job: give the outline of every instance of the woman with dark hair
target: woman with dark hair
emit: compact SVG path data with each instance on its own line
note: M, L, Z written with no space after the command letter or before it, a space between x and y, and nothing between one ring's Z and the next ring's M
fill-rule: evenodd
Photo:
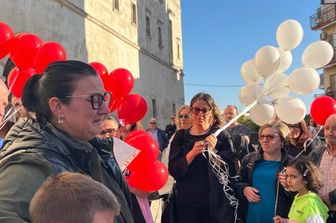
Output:
M288 127L290 131L288 135L288 138L285 144L285 149L286 147L287 153L291 156L296 157L298 154L308 156L311 151L315 148L315 142L310 139L309 131L306 123L303 119L301 122L294 124L287 124Z
M84 173L103 184L113 192L116 196L121 208L120 215L116 218L115 222L133 222L129 190L115 162L105 151L111 151L113 145L108 141L101 140L95 137L100 132L103 119L109 113L108 106L111 96L111 92L105 92L101 79L90 65L79 61L59 61L49 65L44 74L31 77L25 86L22 99L23 104L29 114L34 114L34 116L20 121L14 125L5 138L4 147L0 155L0 222L14 222L30 221L28 210L29 203L35 192L48 177L66 171Z
M236 172L233 164L234 156L232 143L226 131L222 131L217 138L213 135L219 128L222 124L220 117L220 112L212 97L205 93L199 93L192 98L190 105L192 124L190 128L177 131L171 144L171 149L169 157L169 171L176 181L176 205L178 222L184 223L227 222L234 222L235 217L234 213L235 209L230 204L228 199L225 195L223 189L223 185L219 183L217 176L213 173L207 157L206 147L216 152L229 166L230 176L235 176Z

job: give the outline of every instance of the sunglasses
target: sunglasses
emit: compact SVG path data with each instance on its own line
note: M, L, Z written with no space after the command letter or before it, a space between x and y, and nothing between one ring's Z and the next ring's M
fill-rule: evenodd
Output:
M86 95L70 96L66 96L64 97L71 98L80 98L85 100L86 101L90 102L93 110L99 110L104 102L106 102L107 105L109 105L111 98L111 92L106 92L102 94L96 93L98 94Z
M203 108L195 107L191 107L191 111L193 114L197 114L197 115L201 113L202 112L204 114L208 113L211 109L212 108Z
M262 141L266 138L268 141L271 141L275 139L279 134L271 134L267 135L261 135L259 136L259 140Z
M103 135L110 134L114 134L116 131L116 129L110 128L108 129L103 130L98 134Z
M179 115L178 117L181 119L189 119L189 115Z
M149 122L149 124L156 124L156 122Z

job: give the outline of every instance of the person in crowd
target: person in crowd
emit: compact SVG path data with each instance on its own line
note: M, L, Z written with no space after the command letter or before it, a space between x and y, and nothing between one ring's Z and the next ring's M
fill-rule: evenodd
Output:
M336 152L336 114L331 114L327 119L324 126L324 133L326 144L323 146L318 148L310 153L309 157L315 165L319 167L322 173L323 177L323 183L324 185L318 193L321 198L327 205L329 209L329 217L326 223L336 222L336 158L335 160Z
M148 198L151 193L132 187L130 187L133 207L133 217L135 222L138 223L153 223L153 219L149 204L149 202ZM143 126L139 120L138 122L130 124L126 124L126 125L121 127L121 133L124 139L128 134L129 134L134 131L139 130L143 130ZM129 170L127 174L133 174Z
M246 155L242 162L239 177L240 175L240 182L236 184L236 190L241 199L241 206L243 222L252 223L257 223L272 222L275 215L278 215L284 218L287 218L289 210L293 197L286 192L287 185L285 175L281 173L289 160L289 156L284 148L284 144L290 129L282 122L276 122L263 125L259 131L259 141L261 145L261 150Z
M289 217L289 222L319 223L325 223L328 216L328 208L322 201L317 194L323 183L322 180L322 176L317 166L316 166L309 160L305 157L300 157L290 162L289 162L286 168L286 174L287 182L289 190L293 192L297 192L288 215ZM283 223L287 220L279 216L273 217L274 223Z
M176 181L176 205L178 222L190 223L221 222L233 222L235 217L234 214L234 208L230 204L228 197L224 194L223 187L209 165L209 160L202 154L206 154L206 148L210 149L217 153L228 165L229 169L229 176L235 176L236 173L233 162L234 155L232 151L233 146L228 134L225 130L220 133L217 138L213 134L222 124L220 112L212 97L208 94L204 93L198 93L192 99L190 105L192 124L191 128L178 130L175 135L171 144L171 149L169 157L169 173L173 176Z
M8 105L8 99L9 91L5 83L0 79L0 121L2 121L4 117L5 113L6 106Z
M249 146L251 135L251 131L249 127L243 124L238 123L237 119L236 121L231 124L227 129L227 130L230 135L232 139L235 150L235 151L237 158L236 164L236 168L239 168L241 160L242 160L244 156L250 152L254 152L250 150L251 146ZM226 123L227 123L236 117L239 113L238 108L233 105L229 105L225 108L224 113L224 119Z
M172 115L170 118L171 121L170 122L167 126L166 124L165 131L165 132L168 138L168 140L171 138L176 131L177 130L177 126L175 122L175 115Z
M311 119L313 118L309 119L309 126L308 124L309 134L310 138L313 139L317 133L318 131L317 126L313 119Z
M50 176L47 179L36 192L31 201L29 207L29 211L32 223L72 223L76 222L87 223L109 223L114 222L114 218L119 215L120 207L116 197L107 187L88 176L79 173L67 172L63 172L55 176Z
M300 156L303 155L307 156L316 146L314 141L310 139L309 132L308 128L305 121L303 119L301 122L294 124L287 124L288 127L290 131L288 137L288 138L285 144L285 147L289 155L295 157L299 155L300 153Z
M21 98L20 98L13 96L11 100L11 103L14 109L13 113L14 112L16 112L15 119L15 121L19 121L19 120L24 118L28 116L28 115L25 108L23 107Z
M101 140L95 136L101 131L101 126L104 118L109 112L108 106L111 96L111 92L105 92L101 79L90 65L79 61L70 60L66 61L60 61L50 64L42 75L35 75L29 79L23 90L22 102L28 113L34 113L35 118L31 117L18 122L12 127L5 139L4 146L0 154L0 177L1 181L0 188L0 222L15 222L30 221L28 209L31 199L39 187L48 177L65 171L85 173L106 186L117 198L120 208L120 215L116 217L115 222L133 223L130 194L129 190L121 174L118 170L117 165L106 151L111 151L112 145L109 141Z
M148 132L155 138L159 145L160 152L161 152L159 156L159 160L161 160L163 150L167 147L169 141L167 136L165 132L161 129L157 127L157 122L156 118L151 118L149 122L149 128L147 129L147 133Z
M102 130L99 132L98 137L102 139L110 138L112 137L119 138L121 137L121 133L120 130L121 126L118 119L113 115L112 114L108 114L107 117L106 115L102 124Z
M192 120L191 116L190 107L187 105L182 105L179 109L176 116L177 124L177 129L188 129L192 124Z

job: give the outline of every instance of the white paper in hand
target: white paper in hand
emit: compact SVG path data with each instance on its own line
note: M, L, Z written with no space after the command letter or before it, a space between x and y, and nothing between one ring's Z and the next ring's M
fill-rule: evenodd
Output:
M126 170L125 169L129 164L140 152L141 151L137 149L128 144L120 139L113 137L114 143L113 150L115 158L121 170L122 171Z

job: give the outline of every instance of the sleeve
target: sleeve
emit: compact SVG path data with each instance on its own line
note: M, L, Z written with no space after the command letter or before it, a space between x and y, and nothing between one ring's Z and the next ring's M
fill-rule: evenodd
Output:
M182 178L188 171L188 166L186 158L183 147L182 148L184 137L184 131L186 131L182 129L177 132L174 137L171 144L170 149L169 160L169 164L168 166L169 172L175 179Z
M0 167L0 222L15 223L30 222L29 211L29 204L32 197L40 186L51 173L51 169L47 161L42 161L28 154L17 155Z
M330 192L329 193L329 198L330 202L332 205L336 204L336 189Z

